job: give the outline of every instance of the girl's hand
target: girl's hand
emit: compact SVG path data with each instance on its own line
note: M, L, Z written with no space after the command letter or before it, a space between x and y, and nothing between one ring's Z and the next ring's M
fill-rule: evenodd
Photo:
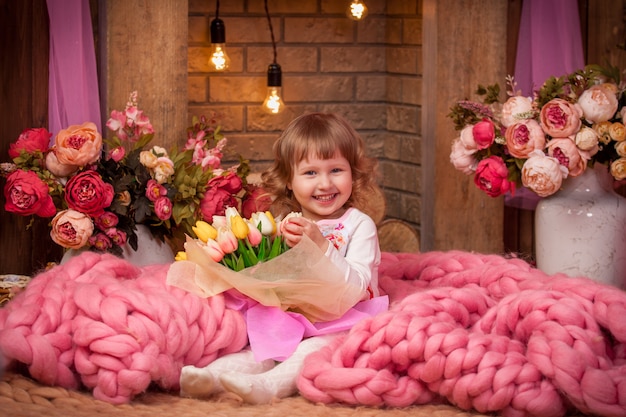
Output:
M303 235L307 235L323 252L325 252L329 244L328 240L324 237L316 224L312 221L303 217L294 217L289 219L283 226L282 234L288 246L292 247L299 243Z

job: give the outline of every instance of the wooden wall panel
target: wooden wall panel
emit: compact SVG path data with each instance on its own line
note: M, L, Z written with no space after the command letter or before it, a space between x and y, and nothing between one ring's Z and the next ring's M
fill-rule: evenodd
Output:
M0 161L9 162L8 149L10 143L16 140L23 129L30 127L47 127L48 65L48 18L45 0L0 0L0 42L2 49L0 56L0 132ZM27 227L31 219L5 212L3 208L0 212L0 273L13 273L30 275L42 269L48 261L60 259L61 249L53 244L49 235L48 220L37 218L30 228ZM3 192L0 202L4 208L5 201ZM2 177L0 187L4 189L5 181Z
M187 47L188 25L188 2L183 0L104 0L99 2L100 87L103 116L103 124L107 120L112 109L123 110L130 92L137 90L139 97L139 106L150 118L155 130L155 138L153 144L169 149L172 144L184 144L186 137L185 129L189 124L187 118Z
M422 208L422 250L440 250L457 249L496 253L503 252L503 198L490 198L473 184L473 178L454 170L449 160L452 139L458 135L447 115L455 101L471 97L479 83L485 84L506 78L507 35L507 3L500 0L488 0L479 2L470 0L424 0L424 63L423 152L424 190Z

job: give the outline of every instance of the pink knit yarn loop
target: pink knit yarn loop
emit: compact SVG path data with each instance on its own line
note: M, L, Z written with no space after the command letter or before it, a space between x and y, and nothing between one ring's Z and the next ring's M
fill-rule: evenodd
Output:
M34 278L25 291L0 310L0 350L7 360L24 363L32 377L45 384L73 388L84 386L93 390L94 397L111 403L125 403L148 388L152 382L165 389L178 389L181 366L190 364L204 366L223 354L241 350L247 343L245 323L240 312L225 309L223 297L219 296L206 300L164 284L168 266L160 265L138 268L119 258L87 252Z
M583 413L614 417L626 415L626 293L584 278L571 278L564 275L547 276L520 259L453 251L418 254L383 254L379 272L381 288L393 301L390 310L358 323L345 335L307 357L297 384L302 395L315 402L397 407L447 401L461 408L511 417L560 417L575 408ZM153 383L165 389L177 389L181 366L189 364L202 367L224 354L240 350L248 343L243 314L226 306L223 296L204 299L165 284L166 266L136 267L112 256L87 253L35 277L26 289L0 311L0 350L7 360L25 363L32 377L45 384L92 389L95 397L112 403L126 403Z
M418 254L382 254L380 287L391 297L392 307L389 311L359 323L344 337L333 344L307 357L298 384L301 394L312 401L397 407L444 399L463 409L509 416L530 416L553 417L565 415L571 405L583 413L614 417L626 415L626 293L585 278L572 278L561 275L548 276L520 259L453 251Z

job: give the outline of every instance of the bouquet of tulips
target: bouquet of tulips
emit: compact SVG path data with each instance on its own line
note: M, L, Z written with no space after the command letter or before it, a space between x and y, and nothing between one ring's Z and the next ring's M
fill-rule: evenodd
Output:
M314 242L305 235L299 243L290 249L286 244L281 233L281 226L291 218L303 215L293 212L283 218L278 224L270 212L255 212L247 219L242 217L235 208L228 207L224 216L213 216L213 222L197 221L193 230L197 238L186 237L185 251L177 253L176 261L170 265L166 283L204 297L211 297L233 289L265 306L279 308L302 314L311 321L329 321L340 317L362 298L361 287L345 281L343 274ZM329 292L335 296L328 297Z
M242 217L235 207L227 207L224 216L213 215L212 224L202 220L197 221L192 228L197 238L195 240L211 259L235 271L240 271L263 261L267 261L274 258L287 250L287 246L278 232L279 229L273 216L269 211L261 212L255 212L247 219ZM186 252L182 251L176 255L176 260L187 260ZM302 214L300 213L291 213L285 219Z

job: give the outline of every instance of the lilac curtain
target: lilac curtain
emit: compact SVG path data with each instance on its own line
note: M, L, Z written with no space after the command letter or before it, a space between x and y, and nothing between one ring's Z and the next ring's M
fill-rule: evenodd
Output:
M559 76L567 74L584 67L582 40L577 2L573 0L523 0L522 11L518 40L515 71L515 79L519 88L525 96L532 96L534 90L540 88L544 81L551 76ZM505 204L509 206L530 210L534 210L539 200L537 195L523 187L515 191L515 196L506 195Z
M88 121L95 123L101 132L100 104L95 53L89 4L89 0L46 0L50 22L49 98L49 131L55 135L60 130L72 124L81 124Z
M539 88L547 78L566 74L583 67L584 63L581 33L577 2L573 0L524 0L523 2L516 57L515 77L524 95L530 96L533 89Z

